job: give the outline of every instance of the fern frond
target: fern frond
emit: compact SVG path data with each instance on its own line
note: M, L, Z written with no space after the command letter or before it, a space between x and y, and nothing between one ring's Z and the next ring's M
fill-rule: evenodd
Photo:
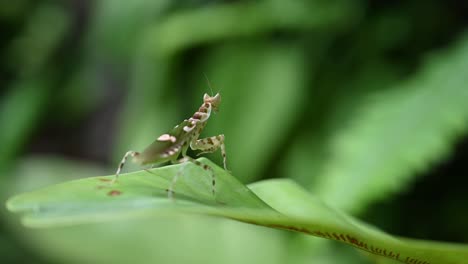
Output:
M418 73L395 87L378 92L365 101L360 110L354 116L350 116L349 126L331 136L331 156L325 163L323 172L314 188L316 193L329 203L348 211L359 211L372 201L382 198L405 187L409 181L433 164L448 155L457 139L468 130L468 40L466 36L457 46L445 52L429 58Z

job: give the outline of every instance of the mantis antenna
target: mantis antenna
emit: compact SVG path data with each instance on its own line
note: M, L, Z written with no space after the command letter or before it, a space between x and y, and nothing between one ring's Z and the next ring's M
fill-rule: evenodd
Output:
M213 96L213 92L211 83L206 74L204 72L203 75L204 75L210 89L211 93L212 97Z

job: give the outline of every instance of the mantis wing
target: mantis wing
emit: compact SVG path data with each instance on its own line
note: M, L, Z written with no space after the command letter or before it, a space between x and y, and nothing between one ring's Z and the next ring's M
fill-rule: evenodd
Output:
M153 164L162 163L167 161L174 160L178 157L187 138L188 134L184 131L184 127L190 123L186 120L180 124L172 129L171 131L161 136L157 139L142 152L137 156L135 156L135 161L142 165L147 164Z

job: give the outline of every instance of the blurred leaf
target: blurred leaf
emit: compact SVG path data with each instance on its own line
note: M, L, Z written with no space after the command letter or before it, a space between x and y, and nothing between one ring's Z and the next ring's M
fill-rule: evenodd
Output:
M452 51L434 56L422 67L420 71L408 80L389 89L376 92L361 103L360 110L349 116L349 126L335 131L331 140L331 157L325 161L324 168L314 187L319 196L336 207L350 211L360 211L371 202L386 196L405 187L409 181L434 162L446 156L457 139L466 132L468 121L468 90L466 86L468 78L465 73L468 69L468 39L464 38Z
M171 2L166 0L151 1L143 0L123 1L105 0L95 2L95 9L89 39L90 48L96 53L94 55L101 59L110 60L114 62L125 62L130 60L134 54L135 48L139 45L140 39L147 26L151 25L167 8Z
M6 199L8 195L11 195L15 192L24 192L31 191L40 187L45 187L49 185L56 184L64 181L64 180L68 181L78 179L84 175L105 173L109 171L96 164L89 162L70 160L60 156L28 156L19 160L15 167L11 170L10 174L15 176L7 182L9 183L6 194L4 193L2 198Z
M68 17L62 9L54 5L46 4L40 6L29 16L23 33L9 44L7 63L18 71L16 79L8 84L10 89L2 101L0 107L0 126L3 130L0 134L0 171L4 173L10 166L15 154L19 153L22 147L39 121L40 116L45 110L45 106L49 103L52 90L53 76L53 70L47 68L48 63L64 37L69 25Z
M28 0L22 0L14 1L14 2L6 0L2 0L1 2L0 0L0 18L3 20L15 20L21 18L24 14L30 1Z
M94 65L88 65L79 67L70 74L69 78L63 88L56 92L56 96L58 99L54 100L54 108L62 110L55 114L60 117L60 121L72 125L80 122L82 117L93 112L106 101L104 99L113 100L108 98L112 95L107 91L112 89L101 88L102 84L97 83L97 70Z
M285 254L280 234L271 230L229 220L196 215L175 217L169 217L161 215L140 219L119 219L113 222L41 229L31 229L19 228L15 230L23 241L38 254L56 263L116 263L120 264L137 263L148 263L148 260L155 260L159 263L186 263L203 264L218 263L235 264L240 262L249 264L264 263L281 264Z
M335 31L352 26L359 20L361 9L360 5L346 1L294 1L288 2L273 0L266 0L244 3L233 3L222 5L218 5L178 12L169 16L163 21L148 30L147 41L153 44L156 54L170 56L187 48L231 37L244 37L282 29L289 30L320 30Z
M13 67L18 69L21 74L26 75L34 74L43 69L48 61L63 39L69 27L70 22L64 10L57 6L51 5L42 5L30 15L23 33L11 43L8 55L10 57L7 63L13 63Z
M291 139L289 150L284 155L281 166L284 175L288 175L308 188L313 188L322 172L329 155L330 142L336 133L347 127L350 117L356 113L362 104L366 102L365 98L369 93L386 89L389 85L398 81L402 74L397 67L380 60L360 63L359 68L349 61L341 62L333 61L320 64L320 69L316 74L319 78L312 83L313 89L308 99L309 106L306 113L301 121L301 126L295 137Z
M213 197L210 191L210 177L197 166L190 163L168 166L147 171L142 171L122 176L117 184L110 186L108 181L114 176L89 178L63 183L13 197L6 203L10 211L25 213L23 223L32 227L47 227L113 220L157 216L173 217L178 220L186 214L198 214L224 217L258 225L295 231L340 241L370 252L406 263L426 261L435 264L462 264L468 256L468 246L393 237L373 227L326 206L290 180L272 180L251 185L251 188L263 201L229 174L206 159L200 159L201 162L208 164L214 169L217 180L217 194ZM166 190L177 171L182 171L184 176L175 185L176 200L172 201L167 198Z
M4 172L9 166L14 157L21 149L23 145L30 135L31 131L35 128L43 111L48 101L48 96L51 90L49 80L40 78L33 78L20 81L13 84L10 90L3 99L0 105L0 126L2 130L0 134L0 171ZM5 178L8 175L0 175Z

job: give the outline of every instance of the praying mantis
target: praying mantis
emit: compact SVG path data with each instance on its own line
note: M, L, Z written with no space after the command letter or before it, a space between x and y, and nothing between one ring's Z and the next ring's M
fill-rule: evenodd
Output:
M226 161L226 151L224 141L224 135L222 134L215 136L199 139L200 134L206 125L213 111L218 112L221 101L221 96L218 92L215 96L210 96L205 93L203 97L203 103L195 113L188 119L186 119L174 127L170 132L160 135L154 142L141 152L133 151L127 151L119 165L112 183L116 182L123 167L128 157L131 157L133 162L139 165L143 165L150 164L155 165L167 162L176 163L191 162L200 167L211 174L212 184L212 194L215 195L215 190L216 182L215 175L211 167L192 158L187 155L187 151L189 147L193 150L201 150L199 154L214 152L220 148L223 159L223 165L225 170L227 170ZM169 198L172 198L174 186L179 176L180 172L173 177L171 184L167 190Z

